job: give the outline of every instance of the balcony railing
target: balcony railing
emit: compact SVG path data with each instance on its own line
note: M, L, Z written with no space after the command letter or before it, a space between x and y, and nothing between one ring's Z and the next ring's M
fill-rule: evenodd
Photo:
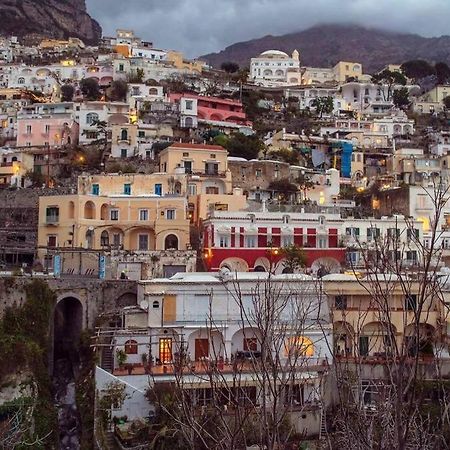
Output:
M191 175L205 177L216 177L225 178L226 176L226 172L224 171L202 171L200 172L190 172Z
M59 223L59 215L57 216L53 215L51 216L46 216L46 224L55 224Z

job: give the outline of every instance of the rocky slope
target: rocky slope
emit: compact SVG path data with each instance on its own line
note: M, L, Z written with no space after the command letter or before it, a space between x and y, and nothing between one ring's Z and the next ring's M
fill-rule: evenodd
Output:
M101 36L101 26L87 14L85 0L0 0L0 35L15 35L22 38L37 37L49 37L60 38L77 37L89 44L95 44Z
M431 61L444 61L450 63L450 36L445 36L434 38L426 38L413 34L401 34L350 25L321 25L300 32L288 34L281 36L268 36L231 45L221 52L205 55L202 59L217 67L224 61L233 61L239 63L243 67L248 66L251 58L268 49L277 49L288 52L298 49L301 57L302 65L321 67L333 66L339 60L359 61L363 64L364 71L369 73L379 69L390 63L400 63L412 59L425 59Z

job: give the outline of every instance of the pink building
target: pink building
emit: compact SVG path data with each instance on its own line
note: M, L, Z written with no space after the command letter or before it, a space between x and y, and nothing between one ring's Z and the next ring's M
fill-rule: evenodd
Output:
M19 114L17 120L17 147L58 146L69 144L76 144L78 141L79 125L73 119L73 103L54 103L50 104L38 104L23 108Z

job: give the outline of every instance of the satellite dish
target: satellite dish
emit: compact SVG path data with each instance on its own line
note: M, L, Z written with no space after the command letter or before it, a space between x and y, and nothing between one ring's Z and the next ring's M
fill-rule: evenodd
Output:
M144 310L148 310L149 304L150 303L146 300L142 300L140 303L140 308Z

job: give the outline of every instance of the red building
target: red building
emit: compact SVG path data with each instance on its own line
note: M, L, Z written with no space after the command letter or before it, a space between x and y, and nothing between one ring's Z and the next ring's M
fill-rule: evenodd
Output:
M203 120L217 122L226 122L244 126L251 126L252 122L248 121L241 102L229 99L225 99L214 97L183 93L172 93L169 96L171 102L180 102L181 99L190 99L197 103L197 117L199 121Z
M205 263L209 271L216 271L224 268L234 271L266 271L270 268L276 272L282 272L284 268L281 248L294 244L304 249L307 260L307 267L315 271L323 266L334 271L339 270L345 259L346 250L340 241L340 232L344 222L337 214L317 214L270 212L235 212L215 211L204 223L203 243Z

